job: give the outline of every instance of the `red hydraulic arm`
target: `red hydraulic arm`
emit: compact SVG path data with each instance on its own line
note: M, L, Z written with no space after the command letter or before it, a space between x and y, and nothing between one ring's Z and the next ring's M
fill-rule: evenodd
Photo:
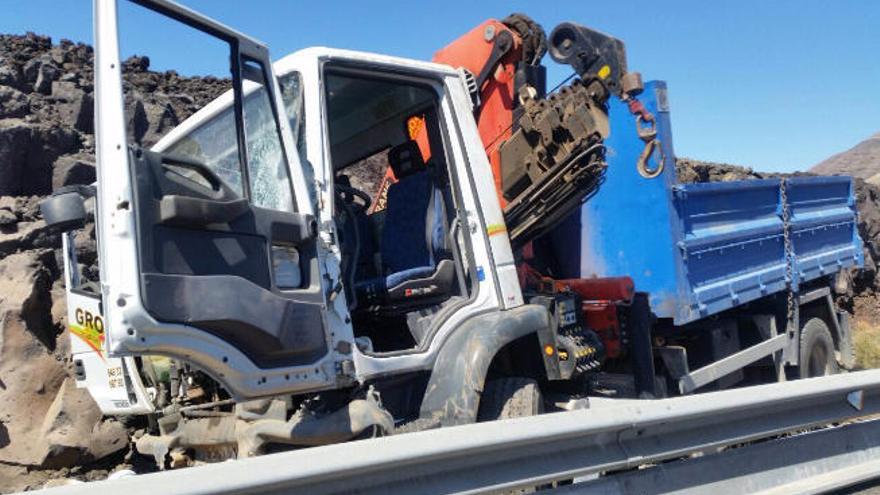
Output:
M518 63L522 60L523 42L519 34L515 32L501 21L489 19L435 53L432 61L466 69L474 79L479 98L479 112L477 116L478 129L492 168L500 201L503 209L507 203L501 194L500 145L512 136L514 118L515 86L515 74Z
M624 353L618 309L632 303L634 290L631 278L553 280L529 266L532 251L530 242L580 205L586 191L596 187L605 166L603 141L608 131L606 100L613 94L637 104L634 97L641 89L637 73L627 74L623 42L573 23L563 23L550 35L551 54L556 61L570 65L581 78L554 95L546 96L546 72L541 60L547 49L547 38L541 26L522 14L514 14L501 21L490 18L434 54L433 61L463 70L469 83L478 130L490 163L499 200L504 211L512 244L518 253L518 268L523 289L543 294L573 292L580 296L585 323L598 334L604 345L607 357L618 358Z

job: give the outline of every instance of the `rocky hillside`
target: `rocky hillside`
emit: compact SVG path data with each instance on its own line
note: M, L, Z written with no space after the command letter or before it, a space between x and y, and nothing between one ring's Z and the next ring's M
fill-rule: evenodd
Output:
M94 182L93 88L92 47L63 40L54 45L49 37L29 34L24 36L0 35L0 493L40 485L45 479L62 476L101 477L111 467L124 466L129 449L129 433L118 421L103 418L85 390L76 388L70 376L69 340L64 330L66 324L58 236L47 231L38 214L39 198L62 186ZM151 72L148 59L142 56L125 61L129 135L147 145L229 87L228 81L214 78L184 78L173 72ZM95 259L93 229L87 229L79 234L81 271L92 272Z
M676 165L676 171L679 181L687 183L702 182L729 181L749 179L757 179L764 178L764 175L753 171L751 168L727 164L703 161L686 158L677 158Z
M880 132L861 142L850 149L834 155L812 167L809 172L824 175L851 175L865 180L870 183L880 185Z

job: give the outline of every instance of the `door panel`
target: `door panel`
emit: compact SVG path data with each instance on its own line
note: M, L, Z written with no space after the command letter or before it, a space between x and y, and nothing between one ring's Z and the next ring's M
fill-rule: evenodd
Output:
M132 0L228 46L232 88L166 135L153 150L146 150L126 137L119 57L116 0L95 0L98 187L98 227L104 305L108 324L108 347L112 355L164 354L196 365L220 381L235 398L246 398L330 388L355 371L342 363L351 359L351 326L330 329L329 320L339 323L348 316L327 318L326 306L340 307L328 295L339 281L323 271L327 248L320 242L313 207L308 197L298 197L292 191L307 191L303 170L286 123L282 124L278 89L265 46L194 12L163 0Z
M148 151L133 152L130 160L135 186L133 206L137 216L138 247L144 308L156 319L163 322L187 324L213 334L236 346L258 365L263 368L309 364L328 352L322 315L323 295L316 267L307 262L315 259L316 225L313 216L254 207L244 200L244 206L224 207L231 203L240 204L241 199L205 166L199 168L188 160L187 166L198 170L210 187L188 178L169 174L169 168L183 163L181 158ZM274 245L296 249L299 254L300 287L281 290L274 283L271 249ZM196 203L190 214L184 206L170 207L169 201ZM182 221L189 218L212 220L205 223Z

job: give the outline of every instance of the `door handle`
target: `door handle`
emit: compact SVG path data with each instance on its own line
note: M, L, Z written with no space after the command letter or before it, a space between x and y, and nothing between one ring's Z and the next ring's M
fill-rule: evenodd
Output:
M159 223L185 227L203 227L210 224L222 224L229 223L248 212L250 208L247 200L242 198L226 201L213 200L177 195L164 195L161 200L159 206Z

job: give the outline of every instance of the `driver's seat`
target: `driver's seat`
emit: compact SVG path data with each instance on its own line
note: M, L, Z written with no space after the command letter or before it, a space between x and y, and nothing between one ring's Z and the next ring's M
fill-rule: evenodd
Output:
M387 204L380 248L383 276L355 283L359 304L366 303L370 306L410 307L414 305L433 304L448 298L455 279L454 264L448 251L445 212L442 191L438 188L432 171L425 164L416 141L408 141L389 150L388 159L397 181L389 187L387 194Z

